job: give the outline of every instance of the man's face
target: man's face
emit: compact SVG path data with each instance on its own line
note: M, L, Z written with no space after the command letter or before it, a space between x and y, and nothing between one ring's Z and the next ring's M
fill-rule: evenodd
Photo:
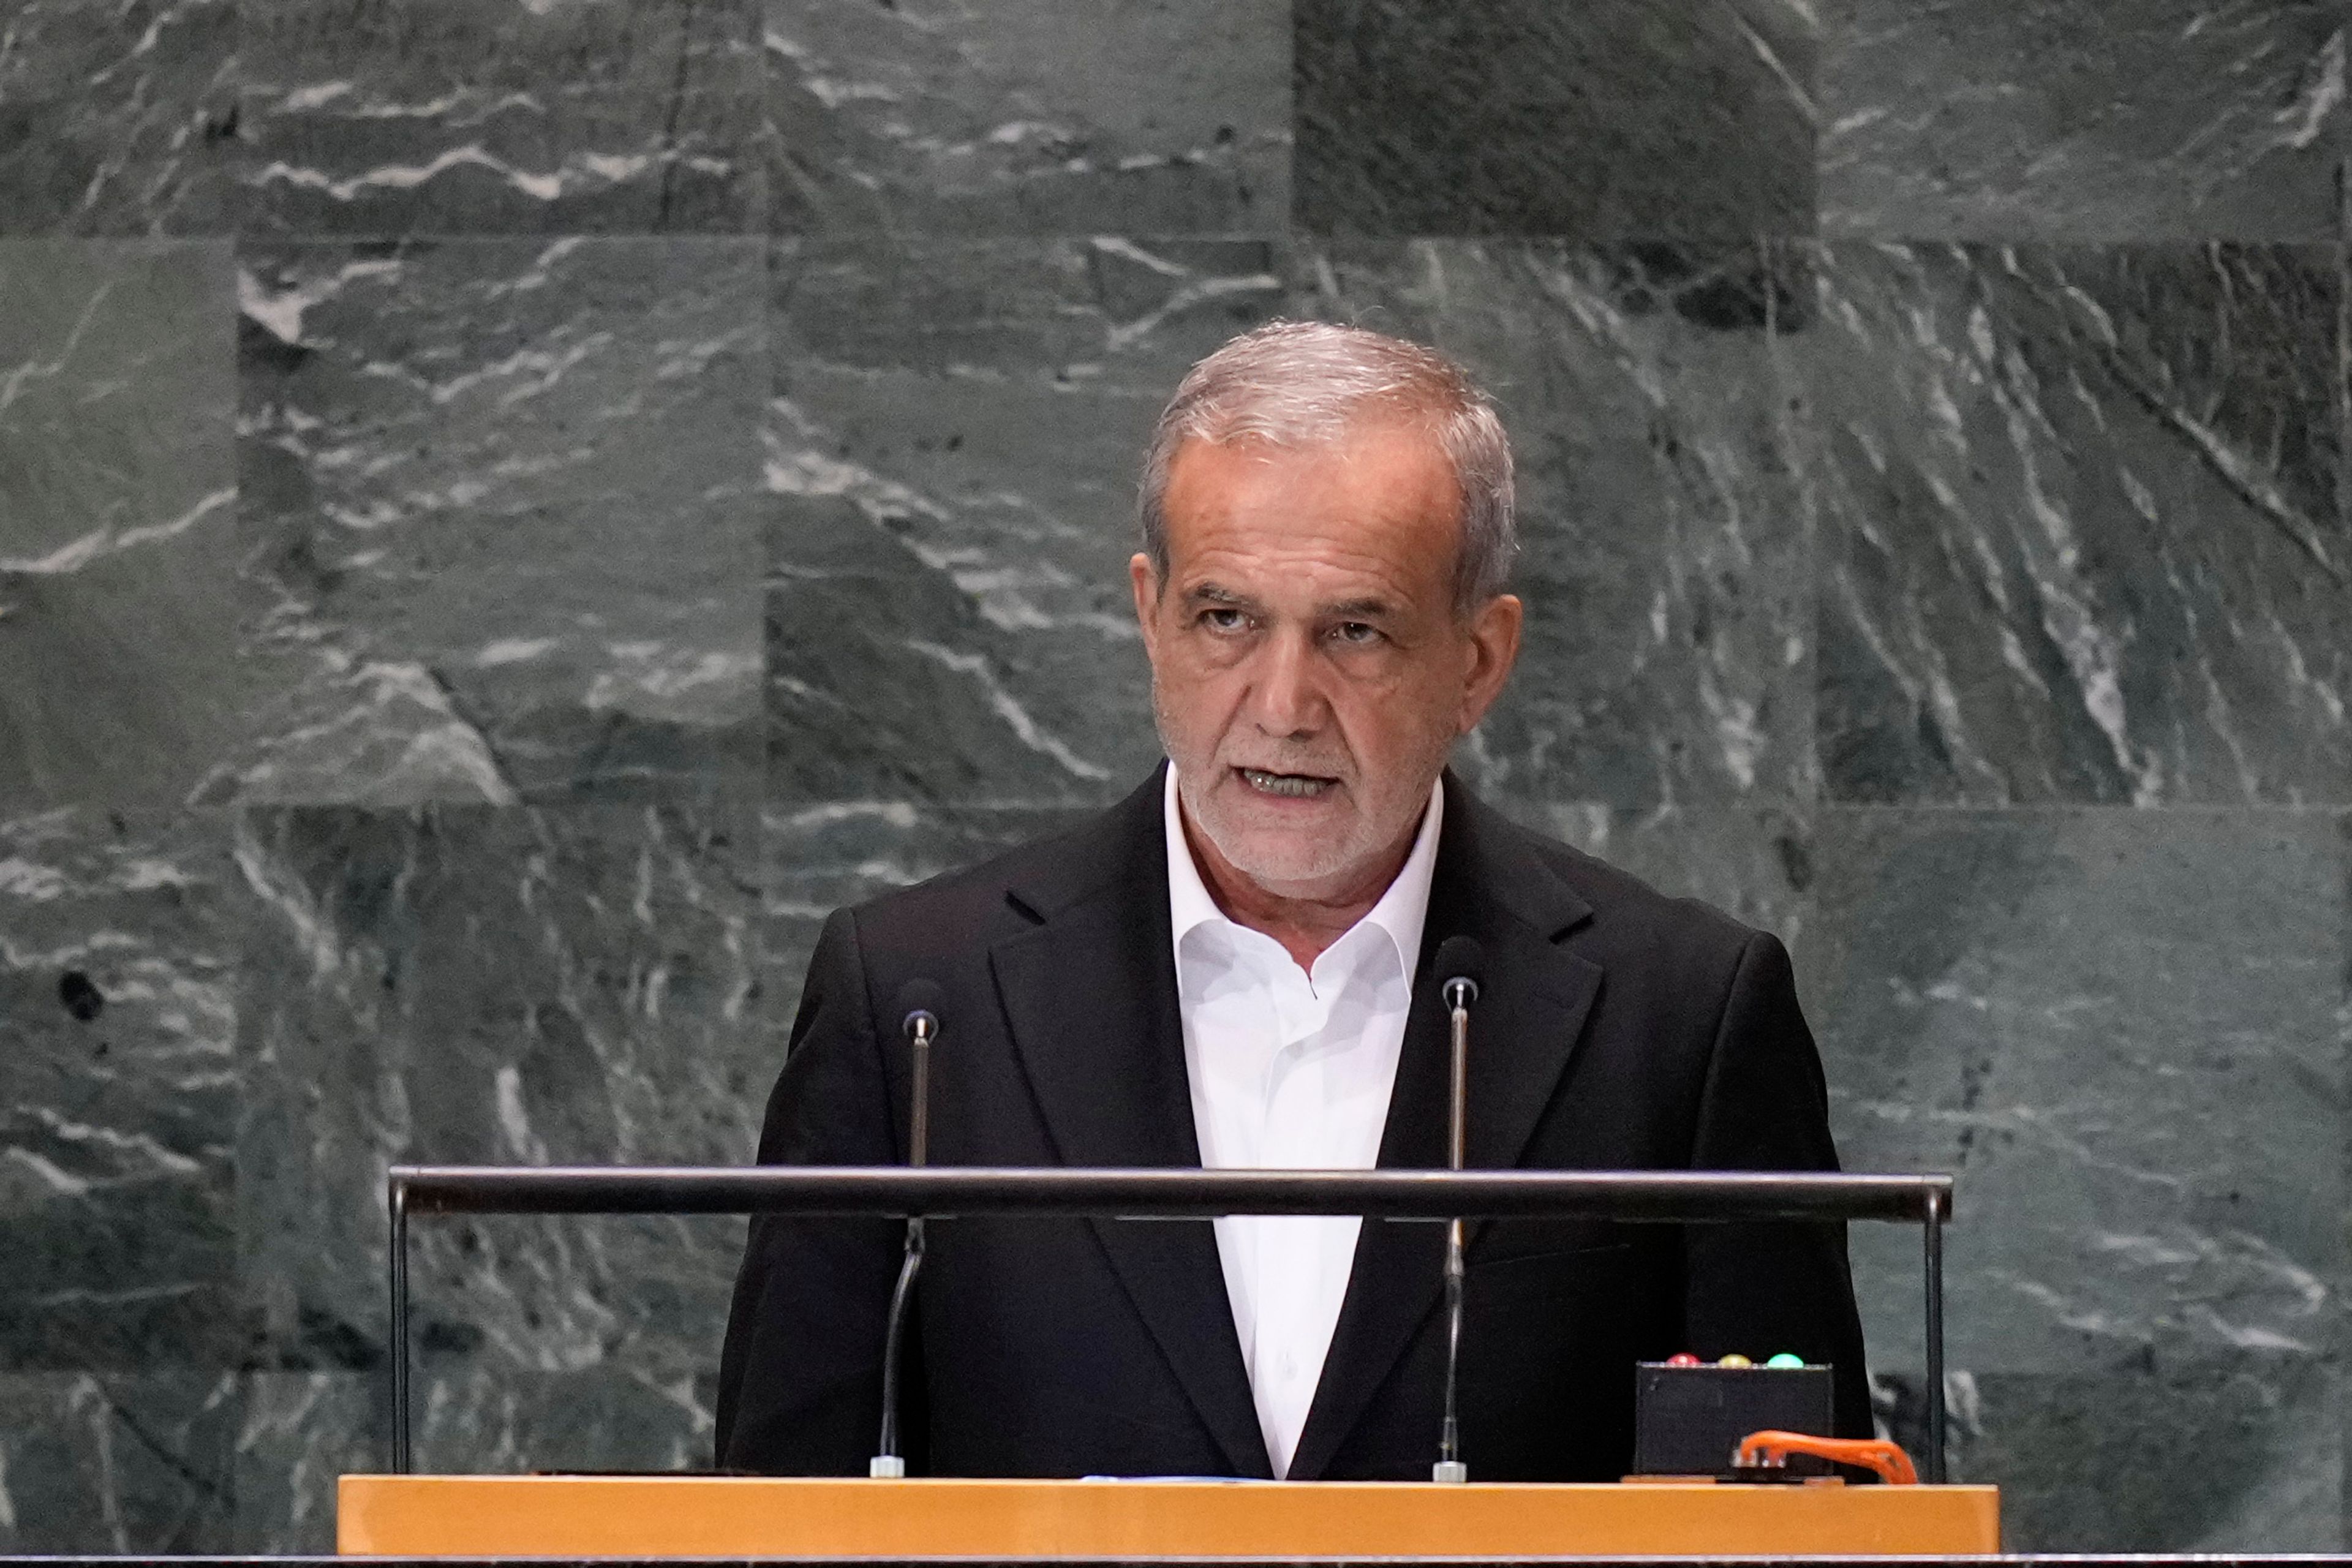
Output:
M1454 614L1454 588L1460 536L1458 488L1449 458L1424 429L1384 421L1362 425L1332 447L1289 450L1256 441L1185 443L1172 461L1163 506L1170 561L1164 584L1142 553L1130 563L1136 605L1153 673L1157 718L1190 821L1231 865L1269 893L1297 899L1347 899L1384 870L1411 835L1454 740L1480 720L1500 689L1517 651L1518 600L1498 596L1465 619Z

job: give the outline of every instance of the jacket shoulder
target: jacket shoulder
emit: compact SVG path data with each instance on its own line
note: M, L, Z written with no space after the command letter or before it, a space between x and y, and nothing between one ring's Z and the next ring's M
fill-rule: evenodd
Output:
M1132 802L1060 822L1040 821L1041 832L981 860L862 900L845 910L864 937L903 947L941 938L963 946L995 931L1024 928L1051 911L1031 904L1064 901L1118 879L1144 847Z
M1760 931L1717 907L1697 898L1668 894L1637 875L1552 836L1515 823L1508 829L1593 911L1587 931L1611 946L1631 942L1654 958L1671 959L1678 955L1706 970L1734 964Z

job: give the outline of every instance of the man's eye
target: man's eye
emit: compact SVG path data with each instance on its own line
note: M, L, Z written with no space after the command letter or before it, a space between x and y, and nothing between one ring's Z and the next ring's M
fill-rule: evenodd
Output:
M1381 635L1377 628L1367 623L1358 622L1342 622L1333 628L1333 637L1342 643L1358 646L1369 645L1378 640Z
M1244 628L1247 619L1243 612L1230 607L1212 607L1202 611L1200 617L1202 624L1215 631L1236 631Z

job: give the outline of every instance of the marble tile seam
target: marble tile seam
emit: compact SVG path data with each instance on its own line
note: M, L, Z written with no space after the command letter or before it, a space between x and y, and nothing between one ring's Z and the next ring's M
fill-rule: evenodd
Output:
M2352 798L2340 802L2159 802L2144 804L2113 801L1973 802L1931 799L1914 801L1844 800L1822 799L1794 808L1816 815L2013 816L2020 817L2072 817L2150 820L2167 817L2213 818L2217 817L2352 819Z
M754 231L716 233L710 232L617 231L589 229L517 232L490 229L401 229L373 233L316 230L285 231L240 228L224 236L241 246L266 247L322 246L370 247L407 243L440 245L457 243L497 244L514 247L570 242L639 246L767 247L790 237ZM92 240L85 243L121 243L111 240Z
M1354 227L1301 222L1258 227L1134 225L1108 222L985 229L950 226L676 230L598 228L516 229L399 226L365 229L278 229L241 224L214 229L118 235L28 231L0 232L0 244L67 244L110 246L272 243L372 245L488 240L524 243L568 238L647 242L763 243L777 245L1008 244L1079 239L1106 235L1141 239L1281 244L1302 241L1417 241L1493 245L1532 244L1612 248L1657 244L1717 247L1763 243L1793 247L1938 247L1982 249L2033 248L2079 252L2116 249L2234 247L2315 250L2344 248L2346 239L2333 233L2190 232L2154 228L2082 234L2026 227L1941 230L1920 226L1843 226L1825 218L1820 223L1771 229L1731 230L1663 226L1570 228L1380 226Z
M1108 213L1104 222L990 231L947 226L675 231L586 227L520 231L489 227L389 226L379 230L278 229L240 225L204 232L115 235L0 231L0 246L71 246L128 249L235 245L380 245L407 243L495 242L519 246L563 240L689 246L764 246L779 248L1003 247L1107 237L1150 241L1283 245L1299 243L1420 243L1617 250L1663 245L1715 250L1762 247L1811 251L1848 247L1990 250L2024 249L2068 253L2213 248L2344 253L2352 233L2293 236L2169 233L2158 230L2096 236L2065 236L2022 228L1965 233L1920 228L1695 231L1671 226L1591 229L1395 226L1353 228L1294 222L1273 229L1122 223Z
M2144 805L2105 801L1973 802L1923 798L1917 801L1841 800L1762 791L1732 797L1625 803L1565 788L1552 792L1518 784L1487 787L1470 784L1482 799L1564 810L1604 810L1667 820L1696 813L1778 814L1794 816L1895 815L2113 818L2120 820L2242 816L2260 819L2352 817L2352 799L2337 802L2161 802ZM858 815L907 819L928 814L1013 815L1041 812L1083 812L1098 808L1066 795L943 797L800 798L771 794L757 802L766 817L811 824ZM252 809L336 808L394 812L443 806L492 807L482 802L451 801L409 806L354 807L344 802L256 802ZM524 809L549 810L573 805L634 808L635 801L582 802L518 802ZM1110 784L1142 782L1140 772L1131 780L1113 779Z
M2352 237L2145 234L2083 237L2020 231L1961 235L1913 229L1697 233L1660 228L1604 231L1391 227L1373 229L1319 228L1297 224L1273 231L1134 226L1109 223L988 233L952 228L714 232L623 231L598 229L519 231L479 228L388 228L378 231L281 230L238 227L204 233L123 236L0 232L0 248L52 247L124 254L225 247L239 252L255 249L473 245L572 245L740 247L817 253L1013 249L1099 239L1166 244L1263 245L1284 250L1333 245L1416 245L1612 254L1659 247L1720 252L1756 248L1792 252L1812 258L1839 250L2029 251L2074 257L2169 251L2239 250L2352 256Z

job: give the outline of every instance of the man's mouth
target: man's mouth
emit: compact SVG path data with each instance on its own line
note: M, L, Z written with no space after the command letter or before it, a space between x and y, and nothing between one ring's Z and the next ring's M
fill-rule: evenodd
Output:
M1307 774L1279 773L1238 766L1236 771L1251 789L1258 793L1279 797L1302 798L1320 795L1335 786L1338 781L1332 778Z

